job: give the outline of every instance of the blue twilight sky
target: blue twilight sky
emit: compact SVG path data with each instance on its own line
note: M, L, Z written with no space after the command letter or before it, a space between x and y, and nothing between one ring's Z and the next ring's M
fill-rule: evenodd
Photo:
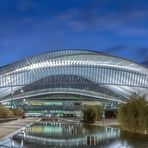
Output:
M140 63L148 60L148 0L0 0L0 66L5 65L24 58L30 56L37 55L43 52L60 49L67 48L78 48L91 49L100 51L132 60Z

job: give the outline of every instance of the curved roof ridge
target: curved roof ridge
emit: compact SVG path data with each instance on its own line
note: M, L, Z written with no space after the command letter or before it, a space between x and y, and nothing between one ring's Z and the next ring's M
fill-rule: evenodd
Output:
M72 48L68 49L59 49L46 52L36 56L29 57L19 61L0 67L0 70L6 70L8 72L9 70L10 72L13 66L13 70L23 66L27 66L27 65L29 62L32 63L31 61L35 62L39 62L40 59L42 61L44 59L46 60L52 58L50 59L54 58L57 58L63 56L79 55L83 54L85 55L87 54L100 55L116 59L120 60L124 62L125 61L129 63L130 67L134 68L135 66L135 68L139 67L145 71L146 69L147 71L147 68L141 65L127 59L115 56L110 55L105 53L94 50L88 49L76 49Z

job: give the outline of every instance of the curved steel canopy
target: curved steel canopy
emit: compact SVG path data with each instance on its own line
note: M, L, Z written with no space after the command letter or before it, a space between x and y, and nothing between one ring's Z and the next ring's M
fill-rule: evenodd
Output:
M132 62L127 60L116 57L110 56L103 53L87 50L72 49L68 50L63 50L46 53L39 56L29 58L19 62L5 66L0 68L0 102L9 99L17 99L22 98L22 95L26 97L45 94L58 93L73 94L86 95L96 99L102 98L103 99L117 101L122 102L126 101L128 96L135 91L146 95L148 88L148 69Z

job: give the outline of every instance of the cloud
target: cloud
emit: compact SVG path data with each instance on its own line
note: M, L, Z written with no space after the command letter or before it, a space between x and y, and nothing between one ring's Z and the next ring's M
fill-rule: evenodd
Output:
M138 36L136 37L143 36L147 36L148 32L148 28L135 28L129 27L121 26L121 28L118 28L117 32L122 35L125 36L131 36L135 37Z
M102 50L105 52L108 53L114 53L122 51L129 50L129 47L126 45L119 45L117 46L116 46Z
M121 12L113 10L112 10L108 13L102 13L100 14L99 10L95 7L94 9L90 9L86 11L84 10L86 9L75 8L67 10L63 12L58 13L56 17L55 15L55 20L58 24L58 22L74 31L86 31L93 30L98 32L107 31L112 31L117 34L125 36L144 36L148 34L148 28L146 24L148 24L147 18L148 16L148 11L146 10L134 10L126 12L126 11Z
M103 49L102 48L103 52L119 56L121 56L121 52L123 55L122 54L122 58L124 54L125 58L128 56L132 56L136 58L133 58L133 60L141 63L148 63L148 47L140 47L136 48L125 44L126 45L120 45L111 47L109 48Z
M10 17L7 22L9 19L14 22L18 27L22 25L24 20L24 24L30 27L42 26L43 25L52 28L70 29L72 31L81 32L86 31L103 32L107 32L111 31L115 34L123 36L146 36L148 32L148 20L147 22L148 13L147 9L135 9L135 7L131 5L132 2L123 1L115 2L100 0L94 0L92 1L88 0L84 3L77 1L73 2L67 1L67 3L63 3L60 8L52 2L46 1L24 0L17 0L17 9L19 10L16 15L14 10L12 13L13 17L13 21ZM25 11L29 12L24 15ZM50 8L54 5L55 7ZM62 4L62 1L59 3ZM61 7L65 7L64 9ZM142 25L145 24L145 26Z
M18 0L18 5L17 6L19 7L17 7L19 11L26 11L30 9L36 4L34 0Z
M137 55L141 57L146 60L147 59L148 61L148 47L141 47L137 49Z

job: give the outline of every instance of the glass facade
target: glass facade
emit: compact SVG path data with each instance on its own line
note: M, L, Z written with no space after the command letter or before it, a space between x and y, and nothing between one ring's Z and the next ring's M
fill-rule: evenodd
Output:
M148 69L132 62L117 57L113 57L100 52L85 50L74 50L71 49L67 50L63 50L46 53L39 56L34 57L23 60L0 68L0 100L3 101L3 100L20 99L26 97L32 97L41 95L62 94L70 94L86 96L91 97L95 99L102 99L115 101L122 102L126 101L127 97L138 88L140 88L140 92L145 93L148 89Z

